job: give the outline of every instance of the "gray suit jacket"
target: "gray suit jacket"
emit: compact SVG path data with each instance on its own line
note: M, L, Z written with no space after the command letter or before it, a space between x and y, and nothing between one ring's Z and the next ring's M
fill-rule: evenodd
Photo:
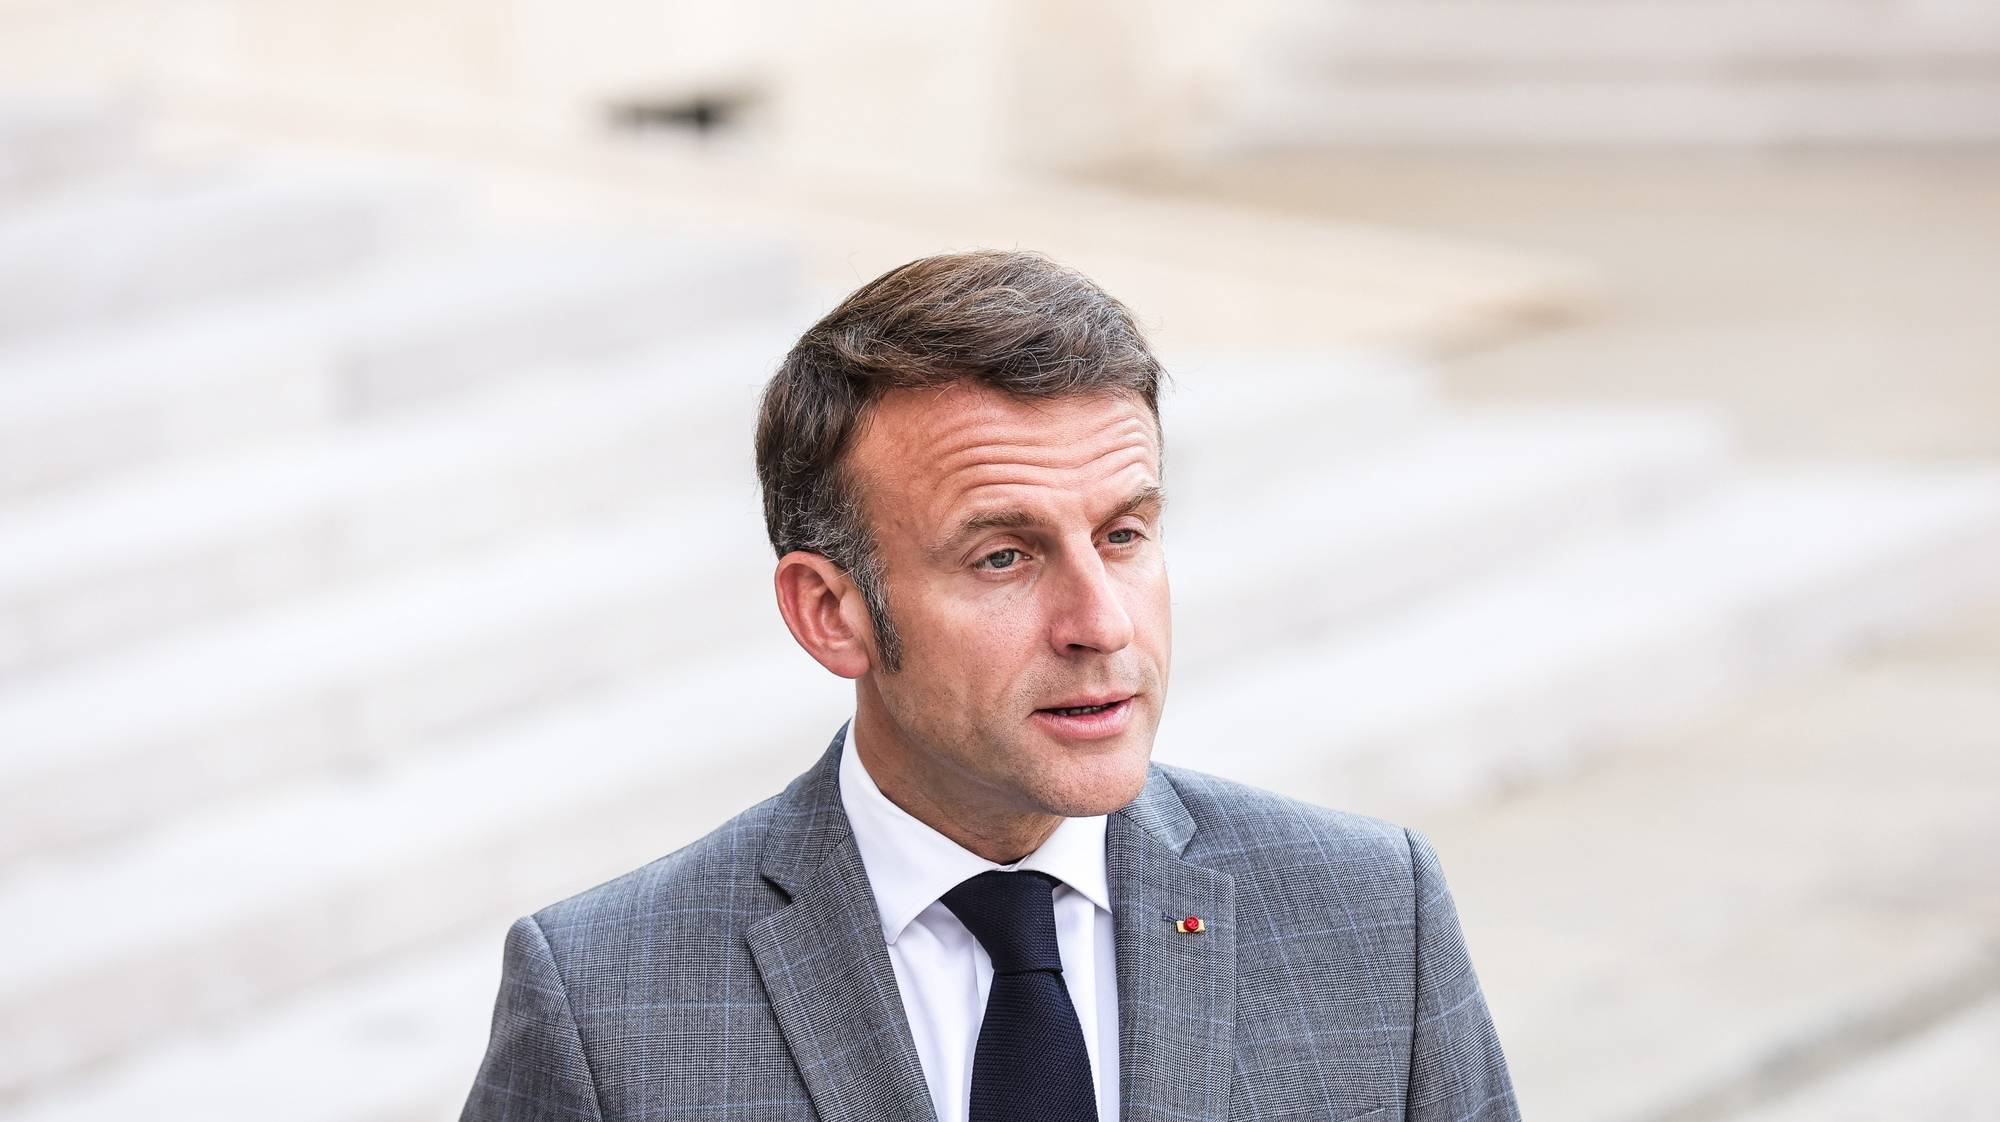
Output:
M1294 1119L1447 1122L1518 1120L1510 1079L1437 860L1422 836L1384 821L1330 811L1198 773L1154 764L1142 794L1108 819L1107 856L1114 920L1124 1120ZM867 878L837 793L838 734L822 759L783 791L678 852L516 922L509 933L490 1044L463 1114L463 1120L820 1119L826 1122L934 1118ZM1202 934L1179 933L1174 921L1192 914L1206 921Z

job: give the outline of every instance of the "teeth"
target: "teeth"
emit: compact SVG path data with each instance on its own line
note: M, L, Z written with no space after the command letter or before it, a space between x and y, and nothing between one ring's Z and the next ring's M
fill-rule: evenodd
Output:
M1070 708L1059 708L1052 711L1065 716L1083 715L1098 712L1109 708L1113 702L1100 705Z

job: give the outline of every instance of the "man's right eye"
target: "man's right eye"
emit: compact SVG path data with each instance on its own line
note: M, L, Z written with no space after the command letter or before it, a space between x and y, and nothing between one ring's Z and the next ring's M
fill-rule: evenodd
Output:
M981 567L996 571L1011 568L1014 562L1019 558L1021 551L1013 548L1008 548L991 553L983 557L980 562Z

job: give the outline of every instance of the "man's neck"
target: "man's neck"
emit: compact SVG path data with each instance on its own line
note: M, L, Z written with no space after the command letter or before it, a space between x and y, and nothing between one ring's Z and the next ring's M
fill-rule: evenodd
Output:
M910 766L916 755L868 705L858 706L851 741L872 782L891 803L972 853L1000 865L1011 865L1038 849L1063 821L1061 816L1032 812L1017 813L969 810L968 801L938 797L949 784L942 778Z

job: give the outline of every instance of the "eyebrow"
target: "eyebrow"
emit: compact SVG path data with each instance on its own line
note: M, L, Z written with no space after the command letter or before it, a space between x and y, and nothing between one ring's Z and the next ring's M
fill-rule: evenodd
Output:
M1036 516L1018 508L977 513L966 518L928 551L934 560L946 560L961 545L977 535L997 529L1017 530L1032 527L1041 520ZM1149 506L1164 508L1166 500L1164 488L1158 484L1147 484L1134 492L1105 517L1106 522L1132 514Z

